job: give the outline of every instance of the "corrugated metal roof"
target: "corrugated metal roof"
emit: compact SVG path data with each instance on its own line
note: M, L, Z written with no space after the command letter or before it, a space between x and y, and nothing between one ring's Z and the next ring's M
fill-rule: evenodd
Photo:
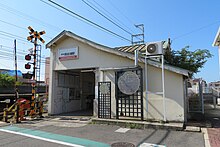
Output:
M147 45L145 44L141 44L137 45L126 46L120 47L116 47L113 49L123 52L130 53L134 53L135 50L139 50L141 52L145 52L146 50L145 46Z

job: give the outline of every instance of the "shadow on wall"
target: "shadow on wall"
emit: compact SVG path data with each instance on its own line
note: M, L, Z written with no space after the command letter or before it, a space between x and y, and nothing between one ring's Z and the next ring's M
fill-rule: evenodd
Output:
M104 74L111 82L115 84L115 72L113 71L109 72L105 72ZM115 108L115 111L111 111L111 117L116 117L116 108L117 107L113 107L114 110ZM116 93L112 93L112 97L115 101L116 102L115 94ZM116 87L112 85L111 89L112 88L116 89L114 88ZM115 105L116 106L116 103L114 105L112 102L112 106ZM111 90L115 91L113 89Z
M108 76L108 78L111 82L115 84L115 72L104 72L104 74L107 78Z
M150 119L148 120L154 119L152 120L157 120L157 118L153 117L156 115L154 114L149 113L149 105L152 109L153 107L153 110L157 112L161 118L162 120L163 118L163 114L150 102L148 102L148 113L146 114L150 115ZM146 110L146 109L145 108L145 110ZM149 118L149 117L148 116L148 118Z

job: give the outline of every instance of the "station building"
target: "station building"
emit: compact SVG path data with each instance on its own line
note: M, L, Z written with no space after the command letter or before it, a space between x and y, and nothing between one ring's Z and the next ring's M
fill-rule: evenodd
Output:
M50 61L49 84L49 101L48 112L52 115L72 112L89 111L91 116L95 116L100 118L113 119L128 119L151 120L164 120L164 118L168 121L182 122L186 121L187 109L185 91L185 82L188 77L188 71L183 69L166 64L164 66L164 91L165 97L163 97L159 91L163 91L162 78L161 73L162 73L160 60L144 60L147 58L139 56L138 61L138 65L134 65L135 56L133 51L137 50L141 53L146 52L146 44L118 47L115 48L104 46L77 35L69 31L64 30L47 44L46 47L50 49Z

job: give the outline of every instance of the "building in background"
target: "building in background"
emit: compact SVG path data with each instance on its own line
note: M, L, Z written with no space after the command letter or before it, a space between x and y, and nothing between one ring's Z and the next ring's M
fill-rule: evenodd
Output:
M212 87L220 92L220 81L215 81L217 82L211 82L209 83L209 87Z
M199 92L199 86L201 83L201 85L203 89L203 93L208 93L208 89L209 91L208 86L208 85L206 81L201 78L196 78L194 79L190 79L188 83L188 90L189 94L194 93L194 94L198 94Z
M4 69L0 69L0 73L3 74L7 74L11 76L15 76L16 74L15 70ZM22 72L19 70L17 71L18 77L22 77Z

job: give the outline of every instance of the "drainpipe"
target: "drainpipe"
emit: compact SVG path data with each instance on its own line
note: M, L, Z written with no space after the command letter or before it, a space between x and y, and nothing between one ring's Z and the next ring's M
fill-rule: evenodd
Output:
M139 51L137 50L135 50L135 67L139 66L138 65L138 57Z

